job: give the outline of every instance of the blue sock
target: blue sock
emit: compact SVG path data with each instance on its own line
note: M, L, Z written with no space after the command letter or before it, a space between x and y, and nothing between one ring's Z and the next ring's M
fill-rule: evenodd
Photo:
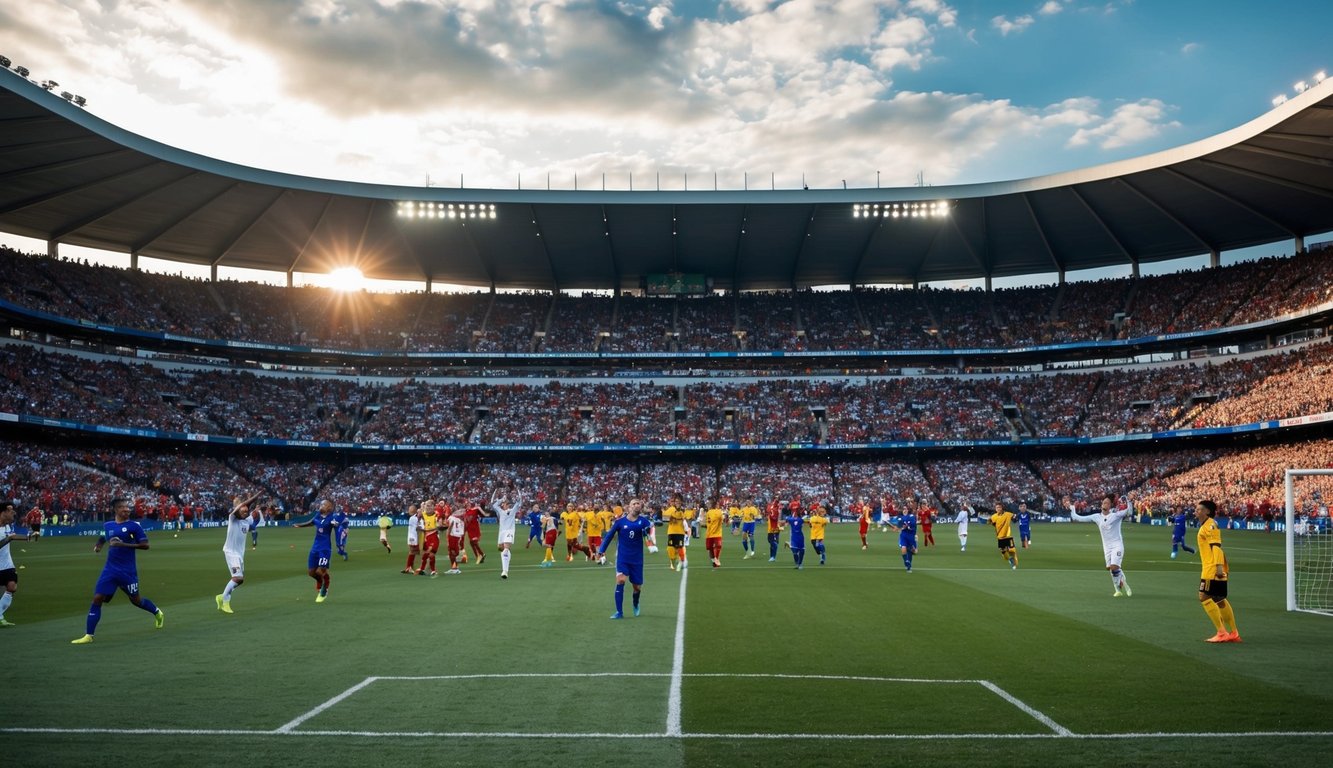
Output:
M639 607L641 591L635 589L632 593L632 603L635 608Z
M1191 548L1186 544L1182 542L1180 546L1185 552L1193 554L1197 551L1195 549Z
M822 540L819 541L814 544L815 551L820 555L821 559L825 557L825 548L824 544Z
M777 539L771 539L769 543L770 543L770 558L775 558L777 553L778 545Z
M1121 571L1117 569L1113 569L1111 572L1111 576L1113 583L1114 588L1118 591L1122 588L1120 587Z
M141 598L141 601L138 607L154 615L157 613L158 609L152 601L146 598Z
M796 558L796 565L803 565L804 553L804 547L794 550Z
M620 584L618 583L615 588L615 597L616 613L623 613L624 584ZM635 598L637 602L637 594Z
M902 558L906 568L910 569L912 566L912 555L909 553L903 553Z
M101 617L102 605L97 603L93 603L87 616L86 629L86 634L91 635L95 634L95 630Z
M1172 553L1173 555L1177 553L1179 546L1176 542L1172 542Z

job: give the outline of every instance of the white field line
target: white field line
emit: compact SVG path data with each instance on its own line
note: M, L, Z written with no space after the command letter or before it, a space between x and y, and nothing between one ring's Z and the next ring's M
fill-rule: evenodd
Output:
M358 684L346 690L276 729L275 733L286 733L292 731L306 721L332 707L374 682L378 677L368 677Z
M671 676L669 687L665 735L669 737L678 737L682 735L681 722L681 694L684 660L684 649L686 606L686 588L689 571L688 567L681 574Z
M1052 730L1058 736L1072 736L1072 732L1057 723L1043 713L1029 706L1000 687L988 681L980 680L978 683L982 686Z

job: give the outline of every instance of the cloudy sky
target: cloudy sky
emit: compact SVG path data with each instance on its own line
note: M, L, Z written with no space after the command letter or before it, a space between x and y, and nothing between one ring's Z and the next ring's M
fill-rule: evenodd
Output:
M746 173L754 186L814 186L911 186L920 172L928 184L963 183L1022 177L1096 164L1186 143L1244 123L1270 108L1272 98L1332 63L1327 40L1333 2L1279 2L1260 6L1211 0L973 0L786 0L28 0L0 3L0 53L88 99L91 113L166 143L235 162L301 174L410 185L489 187L554 187L606 185L680 185L740 187Z

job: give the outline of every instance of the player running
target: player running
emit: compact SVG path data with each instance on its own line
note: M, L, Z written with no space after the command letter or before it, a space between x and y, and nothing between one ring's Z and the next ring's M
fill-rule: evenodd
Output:
M823 505L817 505L813 513L807 520L810 526L810 540L812 548L819 556L819 565L826 564L825 530L829 520L826 509Z
M500 489L493 491L488 508L495 514L499 528L497 542L501 555L501 580L507 580L511 559L511 550L513 546L518 513L522 508L523 497L516 487L511 485L504 495L497 498Z
M5 618L7 611L12 603L18 584L18 574L10 545L14 541L33 541L32 534L16 534L13 525L16 515L15 503L5 502L0 508L0 585L3 589L0 599L0 628L16 626Z
M1124 552L1124 545L1121 527L1122 521L1131 515L1131 508L1127 502L1117 507L1114 495L1107 493L1102 497L1100 514L1080 515L1068 497L1064 498L1066 507L1074 522L1095 522L1099 527L1104 551L1105 567L1110 573L1114 588L1113 597L1132 596L1132 591L1128 584L1121 566Z
M1185 542L1186 523L1189 516L1189 510L1182 510L1168 518L1173 526L1172 535L1172 547L1170 556L1172 560L1177 558L1178 550L1183 550L1189 554L1195 554L1196 550L1188 546Z
M1199 600L1216 629L1216 634L1205 641L1212 643L1242 642L1236 623L1234 613L1227 597L1229 574L1229 565L1221 544L1220 530L1215 520L1216 504L1210 500L1202 500L1195 506L1195 515L1200 526L1196 538L1202 563L1201 577L1199 589Z
M332 554L332 536L336 525L333 515L333 503L326 498L321 503L317 512L310 520L294 524L293 528L314 527L314 538L308 557L308 573L316 582L317 587L316 604L326 601L330 582L329 566Z
M348 559L348 554L346 548L348 537L350 522L350 516L344 511L340 510L334 513L333 518L336 526L335 533L335 539L338 553L346 562Z
M1027 506L1026 502L1020 502L1019 507L1019 511L1016 517L1019 529L1019 535L1021 547L1025 549L1030 548L1031 538L1031 520L1032 516Z
M634 499L627 504L625 516L614 521L599 550L599 557L603 557L612 540L619 538L616 557L615 613L609 618L618 620L623 618L624 585L628 581L633 587L632 604L633 616L640 616L640 599L643 580L643 542L647 541L649 554L657 553L653 525L649 517L641 517L642 501Z
M1005 509L1001 501L995 501L994 510L987 522L995 528L998 548L1001 554L1010 564L1012 570L1017 570L1018 558L1012 535L1011 528L1014 515Z
M474 501L467 506L463 514L464 528L467 541L472 552L476 557L476 565L483 565L486 555L480 546L481 532L480 520L483 513L479 505ZM467 562L466 553L461 561Z
M935 545L935 541L932 533L935 516L935 511L931 508L923 501L920 505L917 514L919 527L921 532L921 545L926 547Z
M225 560L230 573L230 577L224 588L223 593L216 595L215 600L218 610L228 614L234 613L230 605L231 598L233 591L244 583L244 550L252 519L249 505L257 499L261 492L257 492L243 501L238 499L227 520L227 527L223 550Z
M118 589L126 593L133 605L154 615L156 630L164 627L165 613L150 600L140 594L137 570L136 551L149 549L148 537L138 522L130 520L130 504L127 498L119 497L112 500L114 520L106 522L93 550L99 553L104 546L109 547L105 566L95 586L92 603L87 618L85 635L72 641L72 644L87 644L93 642L97 625L100 620L103 604L111 600Z
M795 569L799 570L803 569L803 562L805 550L805 539L803 527L805 521L800 508L791 510L790 515L783 520L784 525L790 529L787 547L791 550L795 564Z
M377 520L377 526L379 530L379 540L381 544L386 550L386 554L391 555L392 552L388 537L388 531L392 528L393 524L392 518L387 514L381 514Z
M891 521L888 527L899 533L899 542L900 551L907 573L912 573L913 559L917 551L917 531L918 515L911 510L910 506L905 506L903 512L897 519L896 523Z
M706 550L714 568L720 568L720 554L722 550L722 532L728 515L720 507L720 502L716 499L704 515Z
M529 526L529 534L528 539L525 545L525 549L530 547L533 540L537 540L540 546L543 542L543 531L542 518L544 517L535 503L529 512L526 519Z
M592 556L591 550L579 540L582 529L582 515L576 510L573 501L566 504L566 510L561 514L560 519L564 527L567 551L567 562L573 562L573 552L580 551L585 555L585 560L591 560Z
M32 542L37 542L41 536L41 529L43 521L43 514L41 508L35 507L24 516L24 521L29 530L28 536L28 540Z

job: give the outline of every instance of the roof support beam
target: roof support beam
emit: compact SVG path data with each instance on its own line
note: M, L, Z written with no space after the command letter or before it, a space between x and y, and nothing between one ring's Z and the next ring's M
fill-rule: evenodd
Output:
M741 222L737 237L733 260L733 267L731 285L731 289L733 293L739 292L738 282L745 238L748 227L749 204L742 205L741 216Z
M789 287L795 289L801 260L811 236L811 231L818 208L818 204L812 204L810 209L806 224L793 263L792 272L789 279Z
M1056 254L1048 239L1041 221L1035 211L1028 193L1021 194L1023 200L1041 241L1053 265L1062 278L1065 273L1065 266Z
M1223 199L1286 232L1294 238L1297 234L1294 229L1235 197L1210 185L1193 178L1182 172L1170 167L1162 169L1180 179L1203 190Z
M1116 234L1112 230L1108 224L1092 207L1086 199L1075 186L1069 186L1069 190L1100 226L1133 267L1136 275L1138 270L1138 259L1133 255Z
M1206 239L1193 228L1188 225L1137 187L1126 178L1121 177L1119 181L1148 204L1168 218L1206 249L1210 254L1218 250L1217 246Z
M0 207L0 214L10 213L57 199L61 197L105 184L116 182L147 169L162 165L157 161L152 161L109 176L102 177L79 184L61 187L53 191L25 198Z
M1201 158L1198 162L1239 175L1245 176L1276 185L1327 198L1333 200L1333 190L1316 187L1228 164L1213 160Z
M1333 160L1301 154L1293 152L1243 144L1237 144L1232 147L1233 149L1307 164L1317 165L1323 167L1333 167Z
M334 195L328 195L325 204L302 245L289 267L285 270L288 276L288 286L292 285L292 275L303 258L319 229L323 225L334 199Z
M877 235L882 229L884 225L884 221L882 216L875 218L875 224L868 232L860 249L856 264L850 278L850 284L853 288L857 285L859 276L863 267L864 262Z
M15 178L32 174L65 170L89 163L125 155L134 154L134 150L126 149L119 149L97 154L57 161L36 166L32 166L11 170L0 174L0 182L8 181Z
M162 226L146 235L144 239L131 245L130 251L139 253L183 222L188 220L230 192L241 186L241 182L235 182L228 185L207 200L193 208L183 215L166 222Z
M227 240L225 247L220 250L216 258L212 260L211 264L216 267L246 235L248 235L259 222L268 215L277 203L289 190L279 189L277 193L247 225L242 228L232 237Z
M549 270L551 274L551 289L558 292L559 286L555 265L541 227L539 218L535 210L535 205L529 205L532 217L542 249L547 261ZM494 279L493 268L488 264L488 268L492 273L492 281L494 284Z
M944 229L941 227L936 229L926 248L921 255L912 271L913 287L915 288L919 287L921 271L931 252L933 252L935 245Z
M964 245L968 253L972 259L982 271L983 275L989 279L990 273L988 266L984 260L980 257L958 223L956 216L951 215L946 218L953 226L954 230Z
M1284 140L1312 144L1325 147L1333 145L1333 138L1325 135L1303 134L1273 131L1269 131L1264 134L1264 138L1278 138Z
M613 241L613 239L610 235L609 218L605 204L599 206L603 218L604 232L604 238L606 242L608 254L612 269L614 292L620 291L620 268Z
M473 253L486 269L491 293L495 293L497 286L494 266L493 261L487 254L482 253L466 222L460 220L460 225L464 238L473 250ZM534 213L534 224L535 222L535 211Z
M50 234L49 238L53 240L61 240L68 235L84 227L94 223L128 206L147 198L160 191L161 187L154 186L144 191L137 191L130 195L119 199L110 205L89 214L77 220L64 224ZM171 182L173 184L193 174L186 172ZM113 179L105 179L109 182Z

